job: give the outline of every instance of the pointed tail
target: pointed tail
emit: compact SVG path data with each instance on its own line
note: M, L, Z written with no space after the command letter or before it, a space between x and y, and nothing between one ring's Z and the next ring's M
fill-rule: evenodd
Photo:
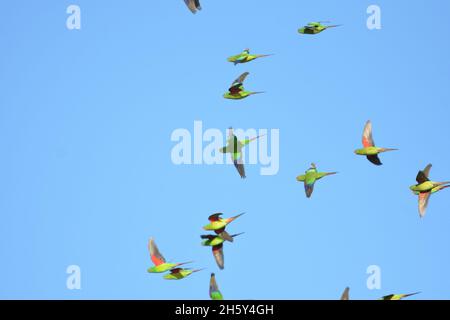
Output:
M195 262L193 261L188 261L186 262L178 263L177 262L176 267L183 265L189 264Z
M393 151L397 151L400 149L390 148L383 148L379 151L382 152L388 152Z
M227 223L229 223L235 220L241 216L245 214L245 212L241 213L233 217L226 219Z

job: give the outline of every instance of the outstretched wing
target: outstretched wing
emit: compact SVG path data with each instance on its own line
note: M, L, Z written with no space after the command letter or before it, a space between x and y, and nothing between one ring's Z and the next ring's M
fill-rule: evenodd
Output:
M184 0L184 1L186 5L189 9L191 12L195 14L198 11L196 10L201 10L201 6L199 0Z
M201 237L200 235L201 239L206 239L211 241L217 236L211 235L201 235Z
M243 92L243 83L248 75L249 75L249 72L246 72L242 74L235 80L234 80L229 89L230 94L234 95L240 93L242 90Z
M233 237L227 232L224 230L222 231L218 234L222 239L223 239L227 241L232 242L234 241Z
M304 185L305 191L307 198L310 198L312 194L314 189L314 184L316 183L312 182L307 182L305 179Z
M429 178L429 174L432 166L432 164L428 164L424 170L423 171L423 172L427 178Z
M211 298L212 296L212 294L220 291L219 290L217 283L215 279L215 274L213 273L211 273L210 283L209 288L209 293Z
M157 246L153 239L154 238L151 238L148 243L148 247L150 254L152 262L157 266L166 262L165 258L162 255L159 251Z
M208 219L210 222L214 222L219 220L221 215L224 213L216 213L214 214L209 216Z
M362 143L364 147L364 148L376 146L375 145L372 135L372 125L370 120L368 121L367 121L363 132Z
M419 211L420 216L422 219L425 215L429 200L430 196L431 196L431 192L427 192L425 193L419 193L418 197Z
M379 155L370 155L366 157L368 158L367 159L372 163L378 166L382 165L382 163L378 156Z
M350 288L348 287L347 286L341 296L341 299L339 300L349 300L349 292Z
M246 178L244 165L242 161L242 159L238 159L233 161L234 165L238 172L241 178L244 179Z
M425 182L429 181L428 176L424 171L419 171L416 177L416 182L417 180L418 184L421 184Z
M214 246L212 249L213 254L217 264L220 269L224 269L224 261L223 246L221 243L220 245Z
M232 86L236 85L237 84L243 84L243 83L248 75L249 75L249 72L245 72L239 76L232 84Z

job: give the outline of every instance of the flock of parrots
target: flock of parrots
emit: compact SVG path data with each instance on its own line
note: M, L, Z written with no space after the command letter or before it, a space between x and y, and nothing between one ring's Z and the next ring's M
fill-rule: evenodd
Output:
M224 261L223 246L225 242L233 242L235 238L243 233L229 235L225 228L244 213L228 218L221 218L222 213L216 213L208 217L209 223L203 227L204 230L213 231L213 234L201 235L202 245L211 247L214 258L219 268L224 270ZM146 270L150 273L168 273L163 277L168 280L177 280L182 279L203 269L196 269L182 268L181 266L191 262L175 263L168 263L158 249L152 237L147 245L154 265ZM450 186L450 181L436 182L429 179L430 170L432 165L428 164L424 169L419 171L416 177L417 184L410 186L411 191L418 197L420 217L424 217L429 199L431 195ZM397 149L377 147L372 136L372 121L367 121L363 130L362 141L363 147L354 151L356 155L364 156L373 164L378 166L382 165L379 154ZM244 140L240 140L232 133L234 129L230 128L227 143L219 152L224 153L230 153L235 166L241 178L246 178L242 157L242 148L260 137ZM338 172L319 172L313 162L310 168L297 177L297 181L304 183L306 197L311 198L316 181L324 177L336 174ZM246 91L243 84L249 73L245 72L234 81L223 97L227 99L243 99L262 92ZM245 49L242 53L229 57L228 61L236 65L250 62L259 58L270 56L270 54L250 54L250 49ZM340 25L323 25L324 22L312 22L297 30L301 34L314 35ZM209 296L214 300L222 300L223 296L218 287L214 273L210 273ZM199 0L184 0L191 13L195 13L202 8ZM419 292L408 294L393 294L382 297L381 300L399 300L417 294ZM341 296L340 300L349 300L349 290L347 286Z

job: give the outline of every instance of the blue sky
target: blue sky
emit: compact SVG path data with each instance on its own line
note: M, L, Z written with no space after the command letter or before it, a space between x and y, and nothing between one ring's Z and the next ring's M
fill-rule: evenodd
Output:
M2 153L0 160L0 298L68 299L208 299L209 273L214 272L226 299L337 299L346 286L351 286L351 299L375 299L385 294L421 291L420 299L449 299L450 193L446 190L432 197L425 219L418 219L417 200L407 188L414 183L417 170L432 162L431 177L436 180L450 180L448 139L450 51L448 1L333 1L283 1L274 6L271 1L202 1L203 10L194 17L181 0L167 1L39 1L4 1L0 15L0 146ZM259 165L247 166L247 180L240 180L232 166L176 166L171 162L172 132L179 128L193 129L194 120L202 120L204 128L275 128L280 130L280 170L276 176L259 176ZM200 247L200 234L209 214L219 211L229 215L248 212L229 227L231 232L247 232L225 248L225 270L219 271L208 248ZM171 282L145 272L150 265L146 241L153 235L165 258L175 261L196 260L193 266L207 269L182 281ZM401 150L382 155L383 167L375 167L362 157L355 156L352 151L360 146L362 129L367 119L372 119L376 144ZM231 82L245 70L250 72L246 87L267 92L239 102L221 98ZM305 199L303 186L295 180L314 161L321 170L340 172L317 183L312 199ZM298 35L298 27L315 20L328 20L345 25L313 37ZM249 47L256 53L274 53L274 56L236 67L226 61L226 57ZM366 28L367 6L377 3L382 9L382 30L371 31ZM81 30L66 29L66 8L73 2L81 7ZM66 289L66 267L73 264L81 266L81 290ZM370 265L380 265L382 290L368 290L366 269Z

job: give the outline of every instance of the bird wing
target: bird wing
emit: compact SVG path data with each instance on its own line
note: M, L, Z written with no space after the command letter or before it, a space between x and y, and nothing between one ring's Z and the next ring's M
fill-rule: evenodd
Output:
M368 158L367 159L372 163L379 166L383 164L382 163L378 156L379 155L370 155L366 157Z
M305 180L304 184L305 192L307 197L310 198L313 192L314 188L314 182L310 183L309 183Z
M340 300L349 300L349 292L350 288L348 287L347 286L341 296Z
M419 211L420 217L424 217L425 215L429 200L430 196L431 196L431 192L427 192L425 193L419 193L418 197Z
M218 265L220 269L224 269L224 262L223 245L221 244L220 245L214 246L213 245L212 251L217 264Z
M215 277L215 274L213 273L211 273L211 275L209 289L210 296L212 296L212 293L220 291L219 290Z
M375 146L375 143L372 136L372 125L370 120L368 121L367 121L363 132L362 143L365 148Z
M242 91L244 90L243 85L243 83L248 75L249 75L249 72L245 72L239 76L236 80L234 80L229 89L229 92L232 94L237 94Z
M216 236L212 235L202 235L200 236L202 240L203 239L213 240Z
M241 178L244 179L246 178L245 174L245 170L244 165L242 161L242 159L238 159L233 161L234 165L238 172Z
M216 213L214 214L209 216L208 219L210 222L214 222L219 220L221 215L224 213Z
M229 93L232 95L236 95L243 91L244 89L242 83L238 83L234 85L232 85L229 89Z
M432 164L428 164L424 170L423 171L423 172L427 178L429 178L429 174L432 166Z
M417 180L418 184L421 184L425 182L429 181L427 174L423 171L419 171L416 177L416 182ZM429 173L429 170L428 171Z
M232 236L227 232L224 230L222 231L218 234L222 239L223 239L227 241L232 242L234 241L233 236Z
M201 10L202 8L201 7L200 0L194 0L196 9Z
M182 269L183 268L174 268L170 270L170 273L173 274L179 273Z
M150 254L152 262L157 266L166 262L165 258L162 255L159 251L157 246L153 239L154 238L151 238L148 243L148 247Z
M249 72L245 72L239 76L232 84L232 86L236 85L237 84L243 84L243 83L248 75L249 75Z
M195 0L184 0L184 1L186 5L189 9L191 12L195 14L197 10L197 6L196 5Z

